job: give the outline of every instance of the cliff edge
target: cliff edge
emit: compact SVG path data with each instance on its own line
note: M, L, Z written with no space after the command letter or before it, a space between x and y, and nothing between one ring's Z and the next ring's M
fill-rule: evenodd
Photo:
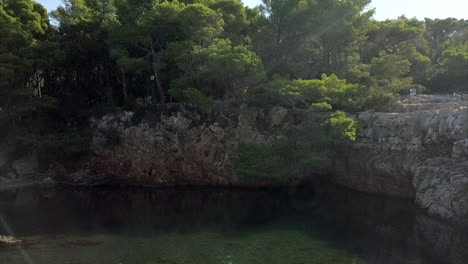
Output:
M341 151L335 160L332 169L333 180L337 183L355 189L368 192L410 198L414 198L417 205L440 217L457 221L466 221L468 216L468 96L454 95L437 96L431 95L420 95L405 98L397 105L392 113L377 113L365 112L357 114L355 118L359 120L362 126L359 140L352 148Z

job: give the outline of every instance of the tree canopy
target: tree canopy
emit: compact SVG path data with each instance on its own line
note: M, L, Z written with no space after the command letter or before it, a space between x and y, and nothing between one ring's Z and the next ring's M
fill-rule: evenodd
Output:
M44 7L32 0L0 0L0 125L8 124L36 134L47 134L47 128L38 124L39 120L47 120L54 131L66 132L77 128L99 109L114 107L128 107L143 101L163 105L167 103L191 101L203 105L206 111L214 100L233 99L264 107L278 106L312 108L318 111L335 110L352 112L368 109L378 110L390 104L398 94L405 93L410 87L418 87L427 92L468 92L468 21L450 18L421 21L404 17L393 20L377 21L372 18L374 10L366 9L371 0L265 0L256 8L247 7L239 0L63 0L62 6L48 14ZM54 26L50 24L49 17L55 20ZM335 118L343 117L336 113Z

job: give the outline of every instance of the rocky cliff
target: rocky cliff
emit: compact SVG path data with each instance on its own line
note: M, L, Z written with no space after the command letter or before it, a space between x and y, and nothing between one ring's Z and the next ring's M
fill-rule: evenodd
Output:
M313 117L313 113L307 110L276 107L268 110L252 107L236 102L218 102L217 110L210 114L203 113L188 105L170 105L163 111L150 107L144 107L136 111L116 111L91 120L94 136L91 144L92 156L72 161L69 165L57 164L52 166L47 175L59 181L80 185L100 185L110 183L152 185L205 185L228 186L243 185L236 172L238 161L238 147L241 142L262 143L289 136L294 130ZM362 127L358 141L353 145L338 151L327 172L336 183L361 191L414 199L417 205L442 218L457 221L468 221L468 98L460 96L416 96L403 99L391 113L362 112L355 115ZM33 155L6 164L7 147L0 150L0 167L6 175L1 180L10 183L34 174L30 171L38 166ZM294 184L304 179L292 178L286 182ZM324 175L324 170L312 172Z
M305 111L297 111L293 112L283 108L274 108L267 111L234 102L222 102L215 114L204 114L191 108L191 105L171 105L163 112L150 107L134 112L120 112L109 114L92 121L95 132L91 146L94 158L87 160L84 169L67 177L72 183L93 185L108 181L116 181L123 183L150 185L196 185L239 186L244 184L236 174L238 151L238 147L241 142L262 143L286 136L296 126L295 119L304 120Z
M418 96L404 98L391 113L362 112L354 115L362 126L359 139L354 145L338 152L328 171L336 183L361 191L414 199L417 205L442 218L457 221L466 221L468 217L468 98L459 96ZM97 156L88 166L88 173L75 175L78 183L87 175L110 175L121 180L136 181L147 184L177 184L236 185L242 184L236 174L237 148L240 142L262 143L289 135L293 129L311 118L311 113L305 110L288 110L280 107L267 110L225 103L216 116L204 117L184 107L175 110L171 113L152 116L153 111L148 111L137 118L135 113L129 112L107 115L93 123L97 130L91 147Z
M356 115L362 126L360 140L351 148L341 151L334 161L332 168L332 174L335 182L358 190L381 194L411 198L421 207L427 209L430 213L446 219L459 221L468 220L468 99L461 96L417 96L403 99L392 113L360 113Z

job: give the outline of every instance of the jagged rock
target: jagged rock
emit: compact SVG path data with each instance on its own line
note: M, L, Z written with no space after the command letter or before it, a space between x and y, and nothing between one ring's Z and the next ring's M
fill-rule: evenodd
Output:
M468 220L468 160L464 159L455 160L448 158L433 158L425 161L422 165L417 168L413 181L413 185L416 189L416 201L421 207L426 209L431 213L439 216L445 219L460 220Z
M270 112L269 114L271 122L271 126L278 126L282 124L284 124L284 122L289 113L289 110L285 108L281 107L274 107Z
M468 156L468 139L464 139L462 140L456 141L453 143L453 147L452 152L453 156L457 158L458 157Z
M332 166L333 180L337 183L360 191L381 194L389 195L397 197L414 198L414 189L411 183L414 168L410 164L418 164L422 158L398 152L394 150L382 151L378 148L373 149L369 148L365 145L360 148L348 150L344 150L337 155L333 162Z
M431 214L456 221L468 221L468 169L467 165L468 157L468 111L465 107L468 102L461 97L443 96L423 96L412 96L403 100L399 108L406 108L400 113L360 113L356 116L363 128L360 134L359 142L352 148L344 150L336 157L332 170L334 181L345 186L362 191L410 198L414 199L419 206L428 210Z
M229 103L224 103L215 117L200 119L200 115L179 107L177 111L172 111L163 113L153 112L154 118L148 113L138 124L134 124L122 115L134 116L128 113L118 113L105 116L101 119L92 121L96 131L91 144L91 148L97 156L90 163L90 171L95 174L108 176L118 182L140 184L174 185L172 184L229 185L238 184L238 179L236 175L237 149L239 142L262 143L285 136L285 127L293 127L288 125L289 110L278 107L267 112L263 109L241 105L234 105L231 110ZM112 138L118 138L113 144ZM150 122L157 118L157 122Z
M95 131L91 146L96 156L90 159L79 174L72 174L70 181L75 184L97 185L109 182L116 183L171 185L177 184L234 185L240 183L236 174L237 148L241 142L252 143L267 143L275 139L287 136L292 129L312 118L311 111L277 107L270 110L221 102L222 106L215 115L207 117L182 106L174 105L167 107L173 110L164 112L148 111L137 123L132 112L113 113L93 121ZM418 205L427 209L432 214L458 221L464 221L466 194L454 182L462 183L468 176L464 163L468 158L468 141L467 102L465 96L422 96L404 97L393 113L364 112L352 115L362 124L358 142L351 147L338 152L329 171L335 182L357 190L415 199ZM458 174L449 173L450 166L432 164L434 159L447 158L447 163L457 168ZM437 174L440 168L445 168L443 174ZM92 175L103 175L94 179Z

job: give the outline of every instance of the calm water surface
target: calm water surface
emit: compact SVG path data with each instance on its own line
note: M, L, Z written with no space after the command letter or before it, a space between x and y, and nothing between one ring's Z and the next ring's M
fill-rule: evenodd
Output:
M400 263L429 264L468 264L468 233L466 229L442 222L427 216L415 208L410 201L367 195L335 187L324 187L318 194L306 189L245 190L193 189L71 189L65 188L43 189L37 188L0 192L0 234L12 234L23 241L20 246L0 247L0 263L17 264L152 264L219 263L234 264L261 263L274 264L362 264L396 264Z

